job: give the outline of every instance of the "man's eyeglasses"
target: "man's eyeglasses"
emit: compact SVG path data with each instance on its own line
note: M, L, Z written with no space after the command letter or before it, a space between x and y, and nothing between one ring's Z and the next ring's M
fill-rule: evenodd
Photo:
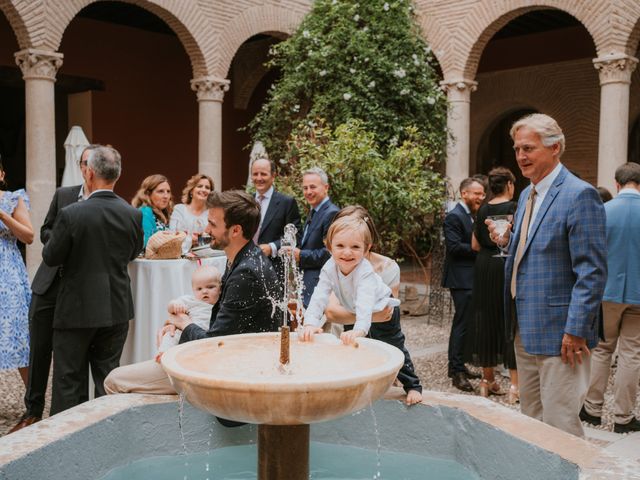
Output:
M87 161L80 160L79 162L78 160L78 165L81 167L86 167L87 165Z

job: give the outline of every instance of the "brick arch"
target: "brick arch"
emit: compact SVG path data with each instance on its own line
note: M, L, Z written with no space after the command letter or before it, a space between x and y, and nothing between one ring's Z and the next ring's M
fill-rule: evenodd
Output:
M443 61L451 47L452 41L451 31L444 27L440 21L436 16L426 14L418 9L417 14L417 22L420 28L422 36L431 49L435 59L441 67L444 78L448 77L444 69L446 64Z
M634 5L636 10L635 23L626 43L626 53L633 56L637 57L640 46L640 6L636 2Z
M226 78L234 56L242 44L250 38L258 34L269 34L276 37L283 38L292 34L302 21L309 8L297 10L271 5L262 5L247 9L227 23L219 36L219 54L213 74L222 78Z
M123 3L128 3L141 7L162 19L177 35L190 59L194 77L207 76L209 71L206 60L207 53L215 50L215 44L208 24L196 1L172 0L117 0ZM43 14L34 16L29 27L34 39L32 47L56 51L60 46L64 32L70 23L83 8L100 0L70 0L63 2L49 0L45 5Z
M449 68L462 74L463 78L474 79L482 53L494 34L514 19L522 15L533 11L551 8L561 10L573 16L581 22L590 35L594 42L594 56L607 51L614 45L621 43L619 38L612 34L612 28L609 22L609 14L612 7L611 2L596 2L592 5L586 6L582 0L554 0L538 1L533 3L529 0L510 0L501 5L496 2L482 2L475 5L460 23L462 32L457 36L458 52L468 52L453 59Z
M0 10L5 16L12 29L14 34L16 37L18 45L20 49L28 48L30 44L29 33L22 17L19 12L10 0L0 0Z

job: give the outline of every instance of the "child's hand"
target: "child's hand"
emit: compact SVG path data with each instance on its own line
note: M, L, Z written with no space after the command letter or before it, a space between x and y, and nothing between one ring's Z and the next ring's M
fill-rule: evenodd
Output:
M312 326L303 326L302 330L298 329L298 334L300 341L313 341L313 335L317 333L321 333L322 329L318 327Z
M350 330L352 331L343 332L340 337L342 343L346 345L350 345L355 344L355 342L356 338L361 337L365 337L366 335L364 331L362 330Z
M163 355L164 352L158 352L155 357L155 361L158 363L161 363L161 359Z
M168 309L170 313L175 315L186 314L188 313L187 307L184 304L176 302L171 302Z

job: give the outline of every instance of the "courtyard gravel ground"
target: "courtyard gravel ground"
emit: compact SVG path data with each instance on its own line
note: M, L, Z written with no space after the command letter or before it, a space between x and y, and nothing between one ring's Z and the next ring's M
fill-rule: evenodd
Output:
M446 345L448 340L450 324L450 312L446 312L444 319L435 319L425 316L414 316L402 315L402 327L407 339L406 344L412 355L417 372L425 389L458 394L473 395L473 393L465 393L454 388L446 374L447 370L447 362ZM5 435L10 428L16 423L24 412L23 399L24 387L16 369L15 371L0 371L0 436ZM597 429L612 431L613 421L611 410L612 399L611 394L611 378L606 395L603 419L603 425ZM506 396L490 396L491 400L498 402L509 408L520 410L518 405L508 405ZM497 379L500 383L503 391L507 391L509 384L509 379L496 375ZM635 412L636 416L640 417L640 396L639 394ZM606 446L602 440L587 438L595 443ZM50 394L49 389L45 411L49 410ZM471 382L477 389L479 380L472 380ZM407 309L410 305L403 304L403 310Z

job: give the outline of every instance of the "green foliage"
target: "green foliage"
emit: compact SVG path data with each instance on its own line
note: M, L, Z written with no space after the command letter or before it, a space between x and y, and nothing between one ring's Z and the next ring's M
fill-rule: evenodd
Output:
M318 166L326 171L330 179L330 195L333 202L340 206L359 204L367 208L375 222L381 237L381 244L376 246L376 251L391 256L401 253L414 254L417 245L424 245L434 219L442 207L445 190L445 180L432 169L434 160L429 149L420 138L416 128L410 127L402 132L405 139L401 144L388 148L383 154L377 146L374 134L367 129L363 121L351 120L332 130L319 121L317 126L302 125L293 133L289 142L287 160L291 175L277 177L278 189L302 200L301 181L302 172L311 167Z
M293 36L272 48L271 66L281 69L282 77L271 89L268 100L250 126L255 140L262 140L271 158L277 161L287 158L286 143L293 129L302 121L310 122L321 116L332 129L352 119L359 119L366 131L371 133L381 155L408 138L408 127L416 127L410 134L428 148L428 157L443 161L446 141L446 99L439 86L432 53L422 38L409 0L315 0L312 9Z

